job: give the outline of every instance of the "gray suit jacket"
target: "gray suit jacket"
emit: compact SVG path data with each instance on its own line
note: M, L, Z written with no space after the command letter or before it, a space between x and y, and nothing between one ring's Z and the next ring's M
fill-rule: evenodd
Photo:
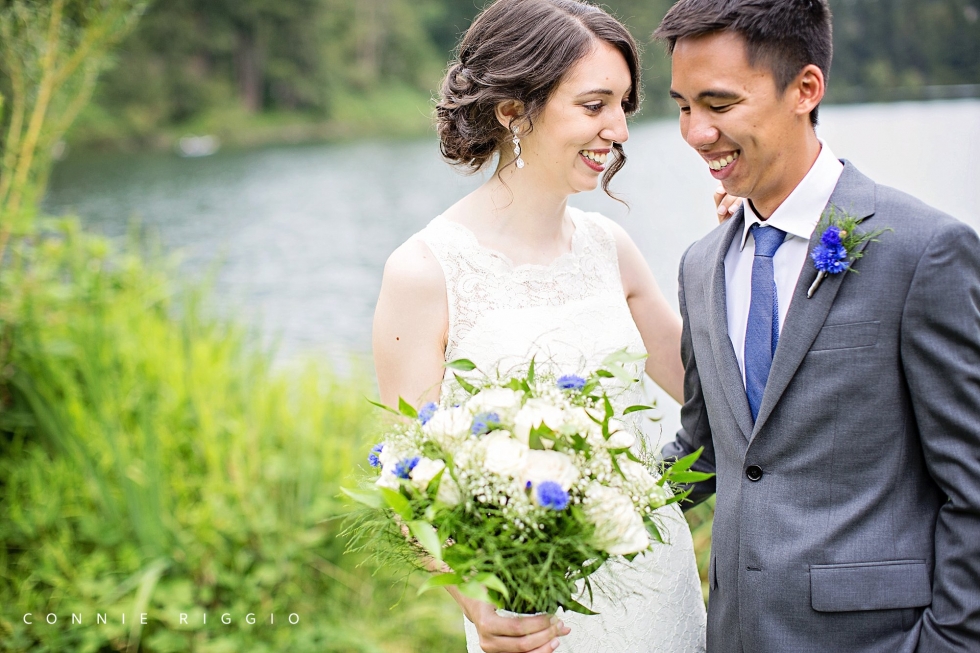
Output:
M708 653L871 653L980 651L980 239L971 228L907 195L874 183L847 163L829 203L863 219L863 229L893 229L867 245L854 271L828 277L810 300L805 295L817 273L808 257L785 320L757 421L753 423L727 326L724 257L743 224L741 213L689 248L680 265L680 303L684 324L681 353L687 370L681 432L663 451L666 459L706 448L697 469L715 472L717 477L695 487L695 499L717 492L709 582Z

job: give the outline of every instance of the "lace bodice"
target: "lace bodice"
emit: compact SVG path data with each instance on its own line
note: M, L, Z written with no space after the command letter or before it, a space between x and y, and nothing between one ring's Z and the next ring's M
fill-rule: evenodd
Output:
M555 374L592 372L608 354L621 349L645 354L642 338L632 318L623 290L615 239L607 217L568 208L574 227L571 250L547 265L514 265L504 254L481 246L472 230L439 216L415 236L427 245L441 265L446 280L449 320L446 360L469 358L484 372L506 375L510 369L525 366L533 355L537 365L552 366ZM601 614L589 617L571 613L560 615L573 632L562 640L561 649L572 653L616 652L621 653L696 653L704 650L705 612L689 528L675 505L661 511L669 544L627 563L621 560L608 564L596 576L597 583L617 587L615 598L598 595L592 607ZM442 387L442 398L451 400L462 391L448 369ZM480 653L475 627L466 621L468 653ZM643 400L638 385L617 399L623 406Z
M485 372L498 371L502 373L535 357L539 364L552 365L563 374L593 370L608 353L625 348L634 353L645 353L643 342L629 312L622 286L615 241L607 219L600 215L568 209L575 228L570 251L547 265L514 265L505 255L480 245L472 232L463 226L438 216L418 235L440 261L446 281L449 312L449 326L446 359L469 358ZM444 392L456 392L451 373L447 374Z

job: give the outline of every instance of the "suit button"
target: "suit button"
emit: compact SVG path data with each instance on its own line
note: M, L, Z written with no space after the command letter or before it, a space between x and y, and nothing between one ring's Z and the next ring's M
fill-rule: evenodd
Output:
M755 482L759 481L763 476L763 471L761 467L754 465L750 465L746 470L746 476L750 481Z

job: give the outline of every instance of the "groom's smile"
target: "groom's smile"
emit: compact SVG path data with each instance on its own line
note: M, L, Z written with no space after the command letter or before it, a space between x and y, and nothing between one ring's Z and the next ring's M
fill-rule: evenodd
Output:
M722 31L702 36L678 39L673 50L671 95L680 106L680 126L682 135L703 159L712 177L720 181L729 194L749 198L764 217L771 215L809 170L819 149L808 118L810 108L800 101L799 79L782 91L778 90L773 72L761 58L751 62L743 38L735 33Z

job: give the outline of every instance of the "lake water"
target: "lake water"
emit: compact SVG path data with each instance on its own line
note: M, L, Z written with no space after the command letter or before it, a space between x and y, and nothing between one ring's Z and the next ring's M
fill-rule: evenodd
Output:
M461 176L441 161L434 139L408 142L367 142L218 153L203 160L164 155L70 157L55 168L44 209L54 214L76 212L90 228L115 236L123 234L134 218L155 233L167 251L180 250L186 276L201 275L219 261L216 298L222 311L235 313L279 340L282 361L323 354L338 362L369 355L371 320L385 260L392 250L450 204L480 183L482 178ZM980 100L823 107L818 132L834 151L880 183L898 187L980 229ZM674 119L635 124L626 147L630 161L612 185L630 205L629 211L598 192L572 197L571 205L602 212L623 224L646 256L664 292L676 304L676 273L682 251L716 224L710 196L716 185L698 156L682 141ZM667 398L661 405L667 434L677 426L676 405Z

